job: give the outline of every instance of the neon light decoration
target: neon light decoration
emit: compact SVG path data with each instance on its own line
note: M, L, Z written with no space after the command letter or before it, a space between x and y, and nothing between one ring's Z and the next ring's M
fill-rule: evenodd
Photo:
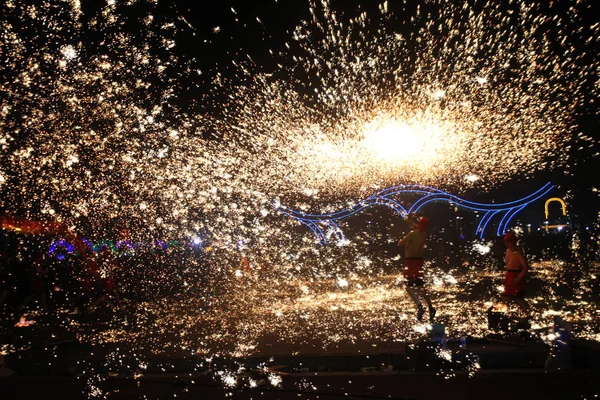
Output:
M545 203L545 217L547 221L549 214L549 204L552 202L558 202L561 204L562 210L562 215L566 217L566 206L565 201L560 198L556 197L548 199Z
M134 251L139 249L142 247L159 247L166 251L169 248L173 246L177 246L181 244L178 240L172 240L168 242L157 240L153 242L142 244L144 243L134 243L130 240L119 241L115 243L109 240L103 240L94 245L89 239L82 238L85 245L90 248L93 252L98 253L101 248L105 246L113 252L116 252L122 249L127 248ZM60 248L64 249L67 253L71 254L75 252L75 247L68 240L62 239L56 239L51 244L47 254L51 256L55 255ZM64 255L60 254L59 259L64 258Z
M513 217L531 203L540 199L554 189L554 185L548 182L534 193L514 201L496 204L490 203L480 203L469 201L436 188L418 185L399 185L382 190L361 201L349 208L332 213L324 214L311 214L300 211L293 210L281 205L274 205L280 213L290 216L308 227L318 238L320 243L327 243L327 236L323 229L334 234L339 241L346 240L342 231L335 222L349 217L371 206L382 205L389 207L404 218L408 214L417 212L426 205L433 202L445 201L467 210L485 212L478 225L475 232L481 240L491 220L498 214L502 216L497 229L497 235L503 234ZM394 197L401 194L416 194L422 196L408 208L399 203Z

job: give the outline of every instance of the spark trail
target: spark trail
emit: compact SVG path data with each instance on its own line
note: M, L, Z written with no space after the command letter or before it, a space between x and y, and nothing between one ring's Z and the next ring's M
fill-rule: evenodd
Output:
M238 69L234 79L227 79L217 70L212 77L212 88L193 103L214 103L218 93L227 93L229 100L219 103L219 118L194 112L193 104L178 106L177 95L182 82L199 72L194 57L177 52L177 33L190 28L174 8L162 12L155 2L133 1L123 5L110 1L96 9L84 10L79 2L49 1L21 6L10 0L2 8L2 108L0 116L1 176L4 209L30 213L42 212L81 229L92 227L97 236L105 235L109 221L124 216L141 236L190 234L206 222L226 243L243 222L269 212L273 197L326 204L331 198L351 199L383 185L414 182L460 187L466 175L477 175L483 188L492 186L518 173L527 174L565 164L569 137L574 134L572 116L589 96L589 81L599 66L597 57L587 52L595 42L599 26L584 23L590 4L581 2L549 6L539 3L510 2L509 6L474 1L455 4L434 0L413 6L400 2L382 3L372 16L360 11L349 15L333 10L327 2L309 2L311 20L301 21L287 40L289 51L272 56L283 64L274 71L250 61L233 60ZM252 234L262 236L273 230L251 226Z

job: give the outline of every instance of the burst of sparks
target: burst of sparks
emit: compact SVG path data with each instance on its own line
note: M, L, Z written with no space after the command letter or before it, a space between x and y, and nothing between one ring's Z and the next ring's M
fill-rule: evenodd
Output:
M79 1L43 2L22 6L11 0L2 4L0 55L2 59L0 121L0 204L6 211L60 221L99 239L118 236L114 226L127 227L137 239L191 238L210 260L205 262L170 249L171 258L147 258L142 274L122 278L123 289L146 299L159 289L176 286L180 275L186 275L184 296L135 304L140 320L135 328L111 325L99 333L70 321L72 330L97 342L148 343L157 352L173 347L241 355L254 352L269 334L289 343L326 348L345 342L389 340L389 320L397 323L396 340L419 337L428 330L406 316L412 304L391 273L395 267L393 260L370 254L367 245L382 240L380 232L367 231L335 248L317 247L308 235L299 237L294 220L277 218L272 205L288 204L301 210L325 209L333 202L349 204L378 188L400 183L419 183L465 189L474 185L486 189L518 175L565 166L575 113L599 92L591 81L600 64L595 51L600 24L583 24L590 3L576 0L561 8L541 2L453 2L434 0L416 6L382 3L380 13L349 18L330 8L328 1L310 1L310 20L298 22L284 51L272 53L276 71L254 63L251 52L233 60L233 78L224 74L230 63L209 71L191 55L181 55L178 35L192 26L184 17L157 12L156 2L149 2L141 18L131 18L126 5L110 0L90 15L83 11ZM484 319L471 310L482 307L487 299L458 300L459 293L480 283L492 297L501 275L455 264L452 271L439 271L431 264L433 291L446 305L440 312L456 329L483 335L488 331ZM583 279L573 285L574 297L564 305L576 318L590 320L599 313L590 298L593 282ZM182 107L183 87L199 80L212 87ZM539 324L560 295L551 286L539 298ZM552 280L564 267L557 262L536 265L533 272ZM477 243L471 250L473 257L487 255L490 246ZM210 37L224 36L225 25L208 28ZM256 268L238 268L242 252ZM236 376L223 373L223 384L235 386ZM598 341L598 333L590 329L582 334ZM174 340L167 336L174 326L181 328ZM595 145L594 139L579 137L586 147ZM280 376L271 375L271 385L280 385ZM136 26L131 33L123 28L129 24ZM194 327L207 327L196 335Z
M197 99L211 105L218 93L229 93L216 115L191 113L175 105L180 80L194 76L201 67L175 53L177 31L188 28L177 24L178 16L157 16L150 3L138 38L119 29L126 19L125 7L111 1L84 24L80 2L72 0L70 12L61 11L50 2L20 8L12 2L5 3L1 45L6 73L1 84L6 97L0 120L1 168L4 207L34 212L34 207L56 210L55 218L101 235L108 220L127 214L129 223L141 236L192 234L190 227L201 219L226 245L235 240L236 232L263 237L280 233L268 224L243 225L242 221L256 217L278 197L295 200L300 194L316 205L333 195L353 198L376 186L408 182L461 186L460 175L485 187L505 180L516 173L528 173L564 164L564 148L572 128L571 113L598 89L585 83L599 61L586 52L597 35L598 25L571 28L588 4L574 1L568 12L541 4L481 5L430 1L417 7L382 5L379 14L348 19L331 9L328 2L311 2L311 20L299 23L287 52L278 54L282 68L275 74L249 61L234 60L239 84L218 72L211 78L214 88ZM50 30L34 43L18 33L17 26L31 33ZM410 21L413 30L398 34L402 21ZM204 131L221 140L205 140ZM294 77L301 70L305 79ZM92 30L97 39L87 37Z

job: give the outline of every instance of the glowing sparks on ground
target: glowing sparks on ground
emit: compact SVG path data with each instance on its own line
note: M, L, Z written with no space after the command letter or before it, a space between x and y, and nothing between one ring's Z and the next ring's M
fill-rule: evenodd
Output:
M79 336L79 340L106 345L119 345L122 354L135 353L174 354L183 351L194 355L238 357L260 354L302 353L306 354L343 348L349 351L373 344L382 348L425 337L432 329L431 324L418 323L415 318L415 308L403 285L399 285L395 275L370 276L367 272L348 279L348 286L340 286L337 279L282 276L260 270L248 273L219 295L213 292L203 295L207 288L202 282L200 271L190 271L187 278L194 283L188 287L178 286L174 293L152 302L136 302L129 305L130 310L124 315L77 323L81 317L68 310L61 310L56 314L66 328ZM478 264L469 268L452 268L430 265L427 281L440 280L440 285L431 286L431 292L438 311L437 322L444 324L447 337L456 339L466 331L472 337L484 337L491 333L485 310L500 297L494 286L503 279L503 273ZM572 272L558 262L533 263L530 281L530 299L533 310L532 334L545 339L556 315L578 322L577 337L595 340L599 336L600 327L593 322L600 310L592 298L598 284L584 276L568 285L556 285ZM123 291L133 293L137 280L123 280ZM234 272L231 268L221 276L221 280ZM231 376L223 376L224 381L232 383ZM32 316L31 324L40 317Z

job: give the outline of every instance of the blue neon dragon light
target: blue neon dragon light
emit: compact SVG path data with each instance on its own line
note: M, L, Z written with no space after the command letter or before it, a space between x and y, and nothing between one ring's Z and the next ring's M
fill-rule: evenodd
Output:
M349 208L331 213L323 214L311 214L291 209L281 205L274 206L278 211L295 219L309 228L318 238L321 244L327 242L326 232L332 232L339 242L346 240L342 230L335 222L349 217L371 206L382 205L389 207L404 218L408 214L417 212L426 205L433 202L445 201L456 205L461 208L472 211L476 211L484 213L476 229L476 233L481 240L491 220L497 215L502 216L497 228L497 235L503 234L513 218L529 204L541 198L554 189L554 185L548 182L535 192L518 200L504 203L480 203L469 201L439 189L420 185L400 185L391 187L378 192L361 201ZM401 194L416 194L422 196L408 208L399 203L394 197Z

